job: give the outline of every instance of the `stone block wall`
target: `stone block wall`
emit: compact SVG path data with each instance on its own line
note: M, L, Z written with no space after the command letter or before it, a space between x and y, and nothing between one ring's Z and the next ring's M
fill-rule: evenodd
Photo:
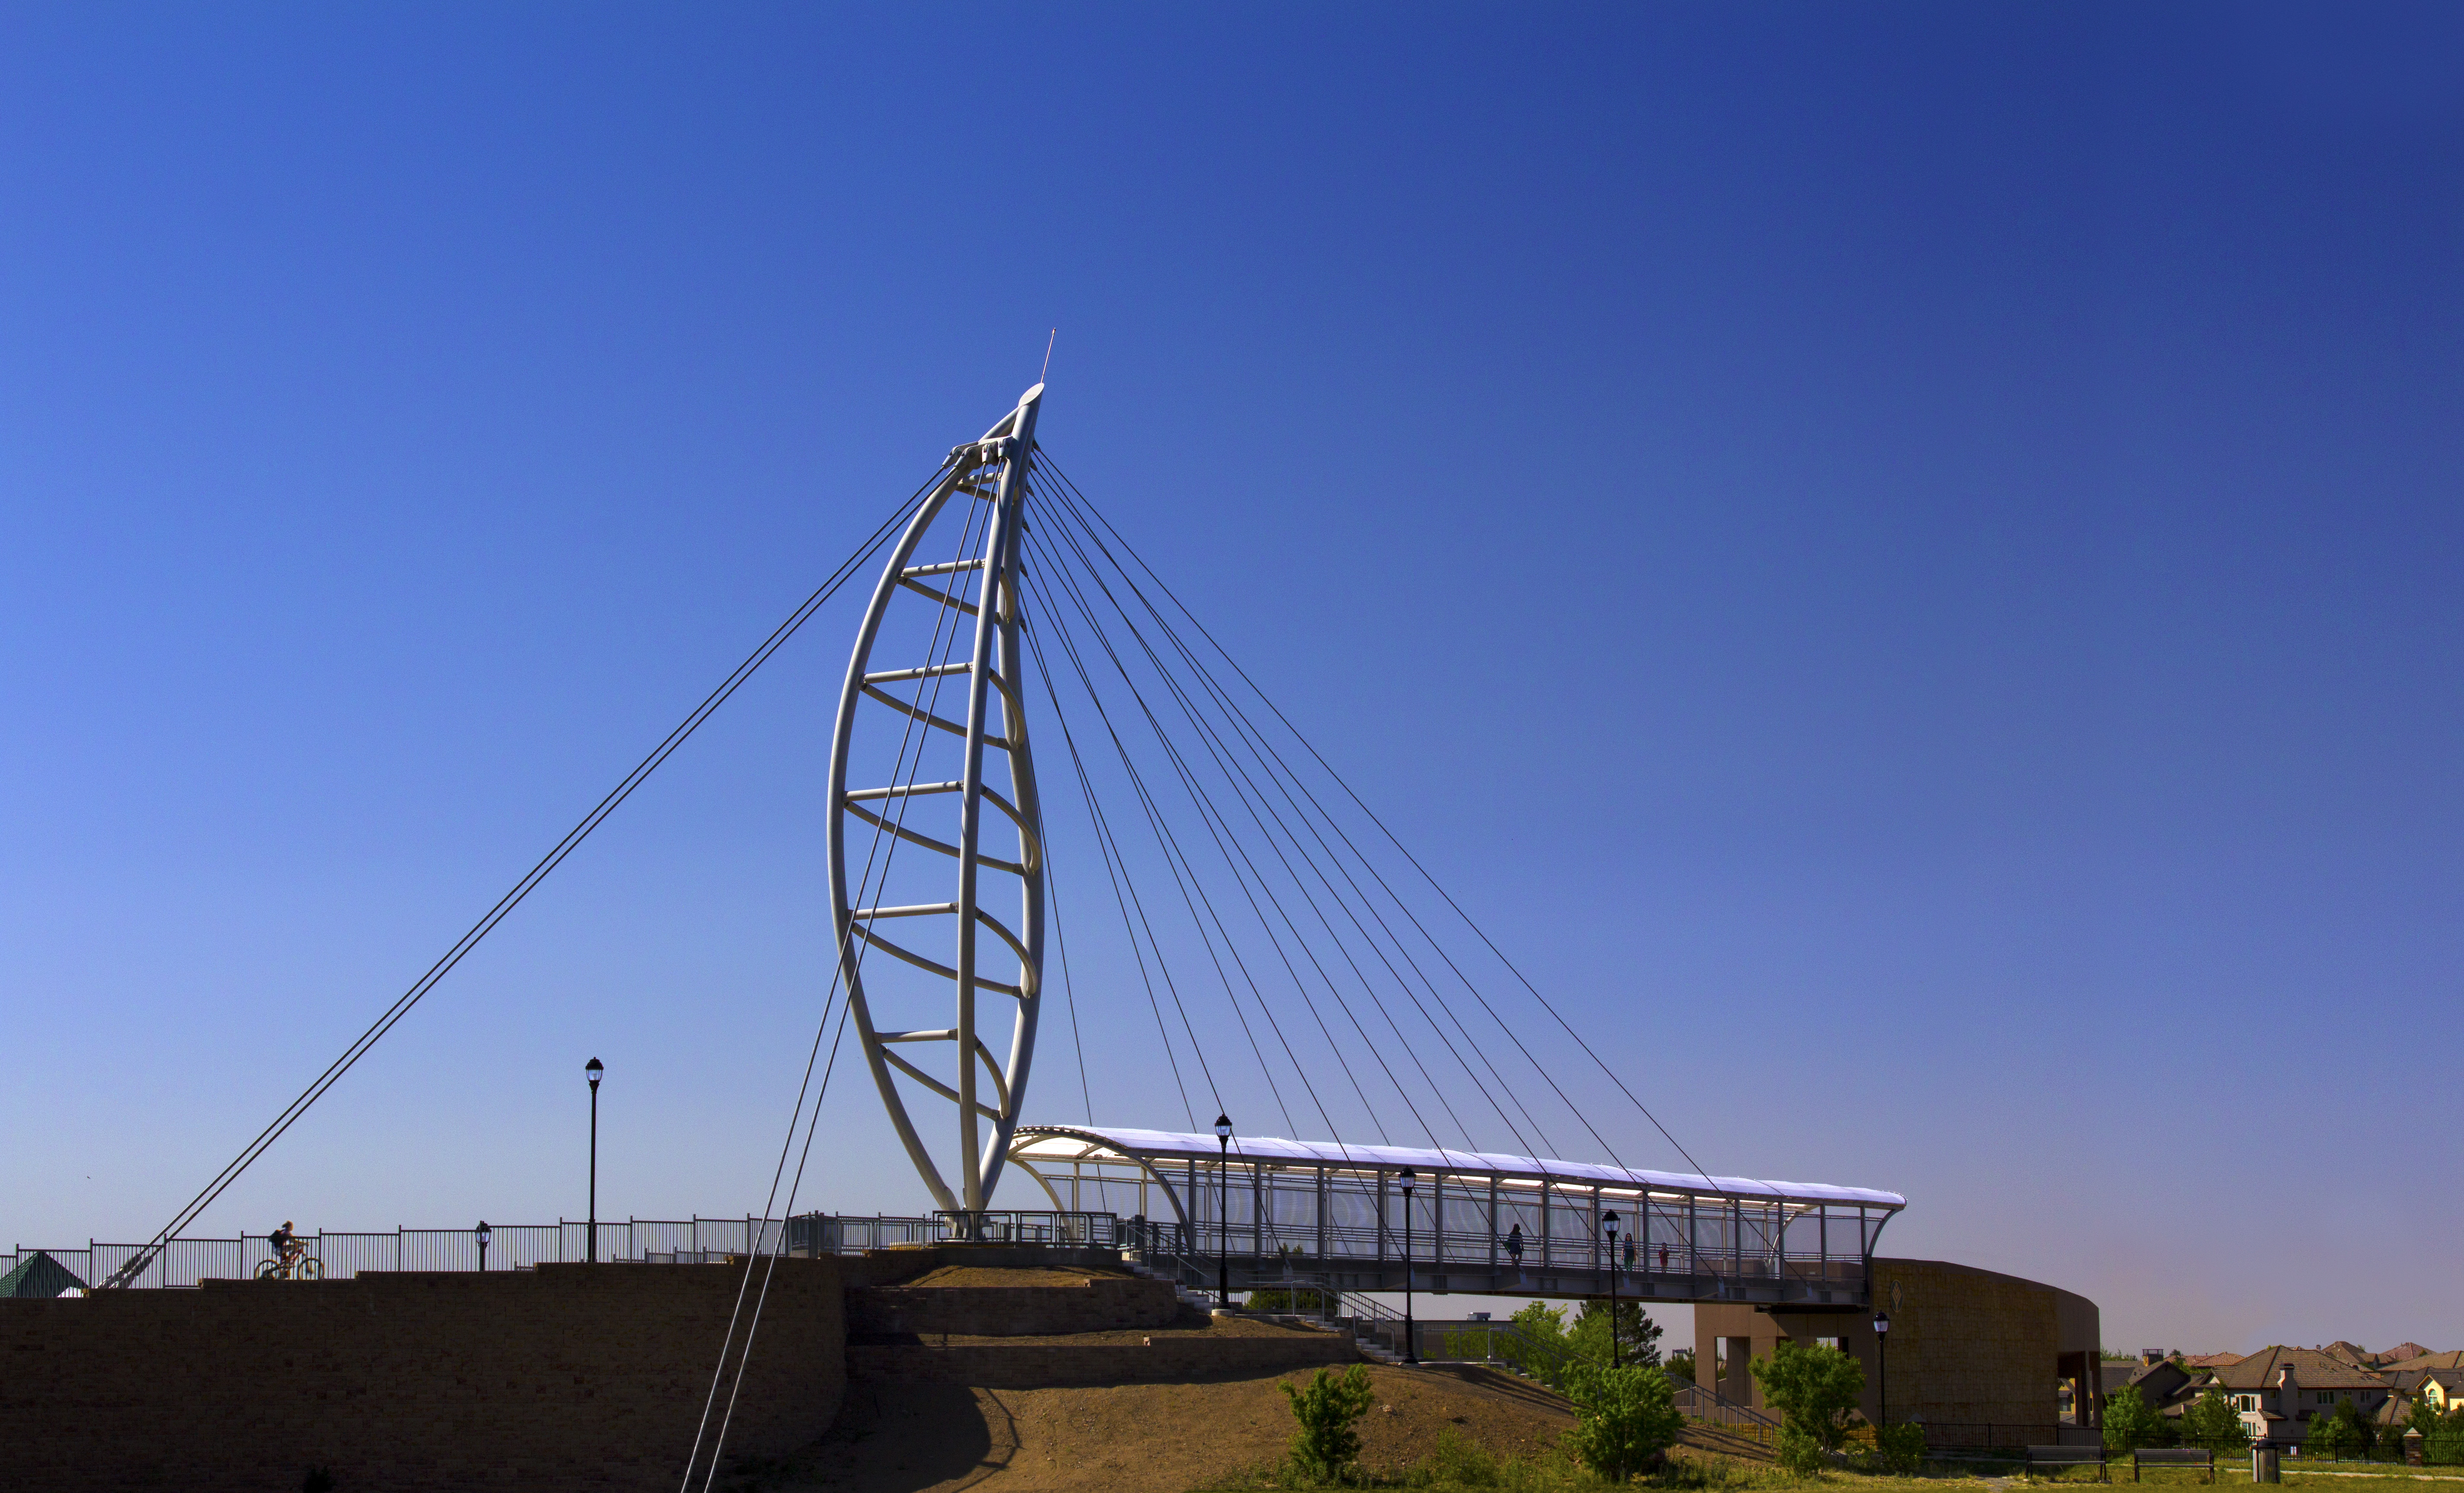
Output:
M838 1257L849 1286L872 1286L894 1284L943 1265L969 1265L987 1268L1097 1268L1118 1271L1124 1267L1119 1249L1080 1246L945 1243L926 1245L906 1245L868 1250L859 1255Z
M1054 1334L1172 1326L1180 1308L1171 1285L1159 1280L1096 1278L1079 1284L1060 1285L942 1287L883 1286L848 1289L848 1330L855 1338L946 1333L986 1336Z
M61 1300L0 1300L0 1483L16 1493L154 1488L191 1493L295 1493L311 1466L330 1469L339 1490L380 1488L398 1493L490 1488L664 1493L678 1484L743 1275L743 1265L553 1264L517 1273L376 1273L319 1283L209 1283L197 1290L137 1290ZM845 1320L838 1261L779 1261L728 1442L731 1454L780 1455L822 1436L836 1416L845 1389Z

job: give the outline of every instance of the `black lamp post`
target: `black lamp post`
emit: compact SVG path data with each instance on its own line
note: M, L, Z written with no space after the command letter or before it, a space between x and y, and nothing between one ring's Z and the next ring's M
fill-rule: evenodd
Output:
M1886 1348L1890 1320L1887 1312L1878 1309L1872 1321L1872 1327L1877 1338L1878 1357L1877 1371L1878 1392L1878 1427L1887 1423L1887 1406Z
M473 1230L478 1251L479 1271L484 1272L486 1268L486 1254L492 1235L491 1226L482 1219Z
M1225 1114L1220 1113L1214 1126L1221 1157L1219 1168L1219 1309L1229 1309L1228 1282L1228 1254L1230 1246L1228 1213L1228 1142L1233 1132L1233 1125Z
M601 1061L594 1057L584 1066L590 1092L590 1128L586 1252L586 1262L596 1262L596 1217L595 1204L596 1183L596 1098L605 1069Z
M1405 1291L1406 1303L1404 1331L1404 1362L1417 1364L1416 1338L1413 1305L1414 1254L1412 1237L1413 1219L1412 1197L1416 1184L1416 1173L1407 1166L1399 1172L1398 1180L1403 1197Z
M1612 1210L1603 1214L1601 1223L1608 1241L1610 1302L1609 1328L1611 1339L1613 1368L1621 1366L1617 1309L1618 1297L1617 1283L1617 1237L1619 1215Z

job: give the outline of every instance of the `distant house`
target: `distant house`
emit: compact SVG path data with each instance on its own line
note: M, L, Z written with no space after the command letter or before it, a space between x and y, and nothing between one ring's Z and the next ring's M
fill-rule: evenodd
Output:
M2455 1405L2464 1404L2464 1371L2450 1368L2416 1371L2421 1374L2414 1390L2433 1411L2443 1415Z
M2254 1441L2297 1445L2304 1438L2311 1416L2332 1411L2339 1402L2350 1402L2365 1418L2374 1418L2393 1394L2386 1375L2352 1365L2321 1350L2277 1346L2259 1351L2215 1371L2215 1383L2237 1410Z
M72 1290L83 1290L87 1284L43 1250L35 1250L24 1256L12 1268L0 1275L0 1297L20 1297L54 1298Z
M2428 1372L2417 1370L2383 1371L2382 1375L2388 1383L2390 1393L2387 1400L2373 1418L2380 1428L2400 1427L2409 1422L2412 1397L2419 1393Z
M2423 1351L2399 1359L2390 1359L2380 1367L2386 1372L2442 1372L2451 1373L2464 1370L2464 1351L2431 1352ZM2418 1345L2407 1344L2404 1348L2414 1348Z
M2226 1352L2187 1356L2182 1362L2193 1369L2220 1369L2240 1362L2241 1355Z
M2146 1403L2160 1410L2176 1403L2185 1391L2190 1388L2194 1380L2204 1379L2204 1374L2186 1367L2176 1360L2164 1359L2156 1362L2135 1365L2125 1381L2127 1386L2137 1389Z

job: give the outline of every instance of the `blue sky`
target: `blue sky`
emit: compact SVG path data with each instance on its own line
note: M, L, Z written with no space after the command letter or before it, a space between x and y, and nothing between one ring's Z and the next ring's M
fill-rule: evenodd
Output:
M1913 1199L1888 1246L2051 1280L2100 1299L2112 1347L2464 1340L2453 1271L2459 931L2464 23L2452 9L2189 7L472 8L8 8L0 30L0 996L5 1234L32 1244L149 1233L617 779L957 442L1008 407L1059 326L1044 441L1712 1170L1895 1188ZM757 1207L826 968L820 782L852 608L825 613L204 1221L367 1228L579 1215L583 1059L607 1061L602 1210L659 1218ZM869 1090L833 1089L819 1202L851 1212L918 1206ZM1079 993L1107 1097L1167 1124L1126 987L1101 972ZM1632 1162L1673 1160L1596 1073L1576 1093ZM1043 1093L1067 1119L1076 1075L1046 1053Z

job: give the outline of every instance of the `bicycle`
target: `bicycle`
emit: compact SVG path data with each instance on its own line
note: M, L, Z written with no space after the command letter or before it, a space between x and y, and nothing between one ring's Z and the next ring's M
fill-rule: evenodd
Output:
M254 1278L260 1280L320 1280L322 1273L321 1262L313 1256L302 1254L296 1257L278 1257L262 1262L254 1270Z

